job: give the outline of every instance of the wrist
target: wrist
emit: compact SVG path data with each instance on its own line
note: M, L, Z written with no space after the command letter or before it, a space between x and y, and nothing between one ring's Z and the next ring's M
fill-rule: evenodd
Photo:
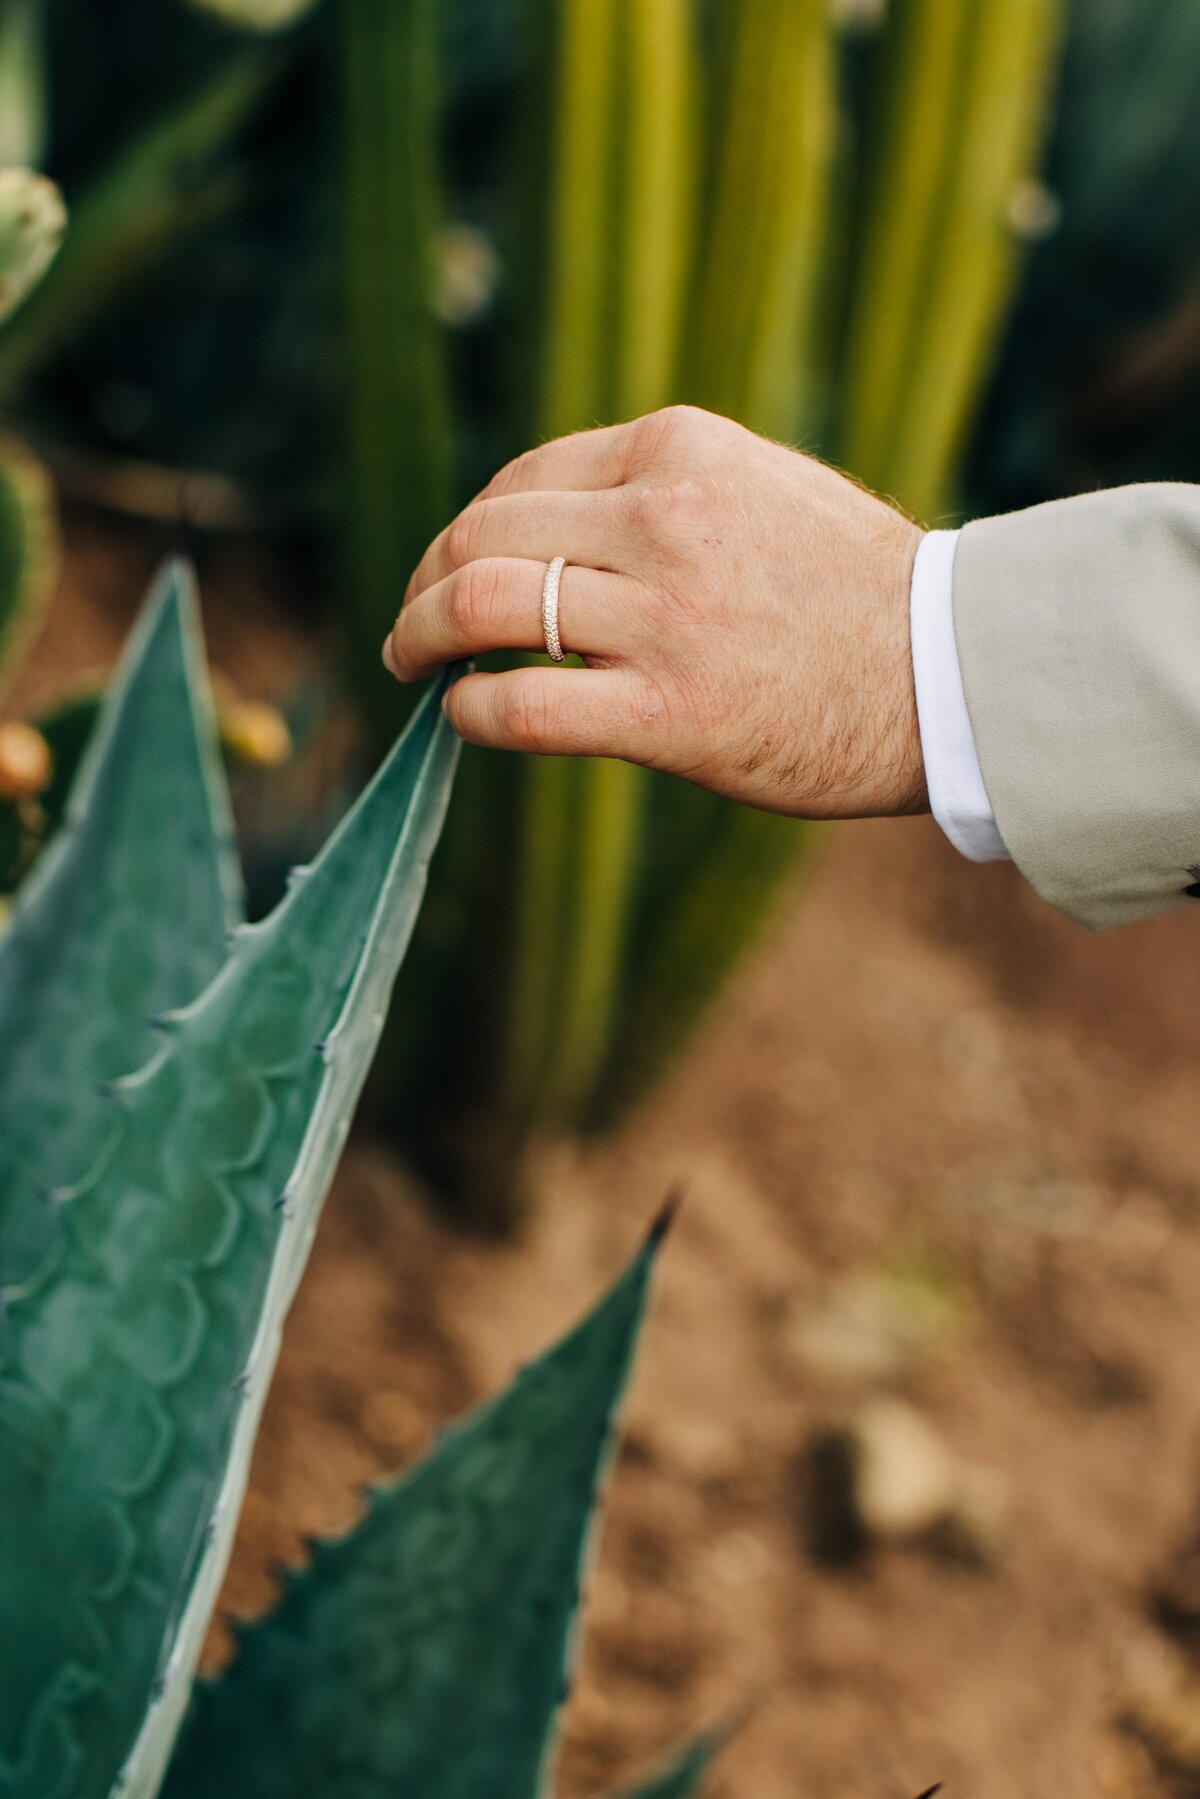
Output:
M879 696L871 756L870 802L862 811L875 816L914 815L930 809L917 706L910 622L910 592L917 551L926 532L902 514L891 509L888 525L881 531L875 561L875 597L879 624L877 665L867 690Z

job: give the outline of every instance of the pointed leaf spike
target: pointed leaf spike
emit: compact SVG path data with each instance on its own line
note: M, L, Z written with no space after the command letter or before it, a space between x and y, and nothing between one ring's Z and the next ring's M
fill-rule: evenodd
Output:
M286 1799L304 1789L331 1799L411 1793L426 1799L524 1799L549 1790L555 1719L574 1652L576 1596L594 1525L594 1494L611 1453L615 1414L627 1381L656 1250L649 1243L581 1325L521 1374L504 1394L446 1433L421 1467L375 1496L361 1525L289 1586L275 1612L248 1636L225 1678L200 1690L164 1799L201 1799L236 1764L239 1799Z
M44 1208L36 1204L39 1187L73 1182L89 1166L112 1123L99 1083L117 1080L146 1061L156 1045L149 1019L190 1002L221 965L225 927L240 913L240 886L229 844L229 808L213 729L190 571L176 562L162 571L110 690L72 794L67 821L20 893L10 928L0 942L0 1282L25 1280L48 1249Z
M701 1737L677 1752L659 1771L644 1782L618 1795L615 1799L689 1799L698 1792L705 1781L715 1758L725 1744L725 1733L715 1732Z

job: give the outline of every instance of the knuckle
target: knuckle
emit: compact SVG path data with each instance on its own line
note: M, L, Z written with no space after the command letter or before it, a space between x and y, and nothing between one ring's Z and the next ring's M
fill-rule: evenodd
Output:
M674 451L699 441L706 433L711 416L698 407L684 403L677 403L659 409L643 417L638 423L639 447L644 453L655 454L670 450Z
M675 544L681 538L693 536L701 526L705 509L705 496L700 484L688 477L671 482L650 484L638 483L629 487L629 505L633 529L637 534L654 542Z
M404 615L402 615L393 626L389 638L389 652L396 671L402 676L406 676L415 668L415 659L409 645Z
M463 510L448 528L446 538L446 550L448 559L452 567L461 568L475 560L477 556L482 533L486 526L487 508L488 502L482 500L474 502Z
M486 559L466 563L451 579L447 602L449 622L456 640L468 646L482 642L487 637L495 612L500 586L499 573L496 564Z
M512 682L506 689L500 701L500 728L505 739L519 749L535 753L548 747L552 730L552 710L541 683Z

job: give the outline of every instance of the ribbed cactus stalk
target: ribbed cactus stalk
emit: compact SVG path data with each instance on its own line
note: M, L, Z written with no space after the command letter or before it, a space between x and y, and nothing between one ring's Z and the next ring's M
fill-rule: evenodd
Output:
M47 109L44 28L45 0L6 0L0 11L0 167L37 167L42 163L46 147Z
M718 18L707 210L696 248L695 299L686 352L685 396L777 438L796 440L813 431L817 409L818 304L835 127L833 51L826 0L779 6L774 0L749 0ZM781 879L812 839L809 826L725 803L697 790L680 789L662 798L659 828L676 853L662 856L652 895L643 901L637 958L629 982L621 1046L592 1097L602 1115L629 1098L660 1070L756 933L778 892Z
M695 140L698 100L692 8L687 0L564 0L558 9L553 136L545 364L540 430L547 437L652 410L673 397L695 204ZM518 951L512 993L514 1024L508 1067L508 1103L541 1122L578 1122L592 1105L597 1081L611 1054L625 984L628 938L635 910L646 783L640 772L622 763L599 760L580 764L542 763L527 770L518 899Z
M897 430L889 491L893 490L921 518L932 519L954 501L953 476L981 389L991 370L998 329L1014 283L1023 247L1013 214L1018 188L1037 171L1062 23L1062 0L1011 0L1001 9L978 0L962 81L963 122L942 203L929 266L934 272L913 344L903 430Z
M58 187L48 178L28 168L0 168L0 322L14 312L43 277L60 249L66 227L66 210Z
M380 646L392 623L407 579L427 544L453 512L452 440L443 327L433 311L436 243L441 220L438 151L438 0L339 0L342 72L343 266L346 336L346 460L342 498L348 585L347 609L360 691L379 735L387 736L395 714L396 690L380 666Z
M832 37L826 0L744 0L718 19L710 156L710 203L695 276L696 294L686 362L687 398L774 437L793 442L812 430L814 406L806 382L816 355L813 333L824 261L829 185L836 122Z
M548 89L553 110L548 143L531 138L530 148L550 177L545 236L544 341L541 347L537 433L546 439L598 423L606 413L606 377L611 351L611 263L613 248L613 166L617 125L617 76L619 0L558 0L553 12L553 40ZM516 886L515 940L508 988L509 1032L503 1055L502 1104L521 1127L537 1114L551 1054L553 1012L561 996L557 959L564 947L578 861L574 825L584 777L581 766L547 758L522 771Z
M842 380L844 397L836 449L841 464L927 521L948 504L955 457L988 368L998 320L1015 272L1019 248L1009 214L1016 185L1035 171L1061 23L1061 0L1017 0L998 8L983 0L912 0L890 10L881 54L879 102L863 193L866 223L857 266Z

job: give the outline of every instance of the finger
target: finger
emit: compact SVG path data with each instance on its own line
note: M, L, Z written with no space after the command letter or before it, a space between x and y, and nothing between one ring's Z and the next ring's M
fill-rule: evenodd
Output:
M536 446L502 467L477 497L488 498L519 492L538 491L593 491L621 485L634 467L637 430L635 424L626 423L575 433Z
M653 714L639 678L624 670L595 671L528 667L495 674L471 673L451 686L442 705L455 731L469 742L491 747L539 754L600 755L640 760L649 753Z
M561 554L569 563L612 570L626 529L623 521L629 505L619 488L597 492L527 492L474 501L433 541L410 581L406 602L467 563L485 558L512 557L547 562Z
M406 681L422 679L446 662L492 650L540 651L545 647L541 608L545 563L513 558L490 558L470 563L423 591L402 610L387 641L385 658L392 673ZM562 572L559 589L559 633L567 652L608 659L630 643L636 622L637 604L633 586L622 577L570 564Z

